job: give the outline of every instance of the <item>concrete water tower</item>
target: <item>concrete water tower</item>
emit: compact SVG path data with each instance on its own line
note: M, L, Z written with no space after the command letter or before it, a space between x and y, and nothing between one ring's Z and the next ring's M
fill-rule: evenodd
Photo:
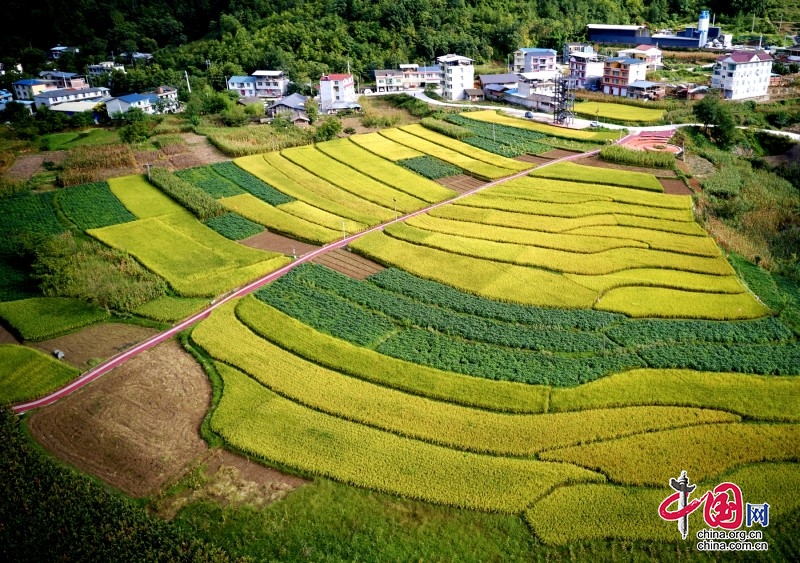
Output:
M699 42L698 46L701 48L705 46L708 40L708 35L710 15L708 10L703 10L700 14L698 24L698 36Z

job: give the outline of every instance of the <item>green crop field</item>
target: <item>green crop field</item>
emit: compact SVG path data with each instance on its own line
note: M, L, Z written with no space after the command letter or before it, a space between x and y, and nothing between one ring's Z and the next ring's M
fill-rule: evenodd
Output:
M74 379L80 374L79 370L37 350L22 346L10 344L0 344L0 404L16 403L34 399L60 388Z
M54 337L67 332L73 331L88 325L105 320L109 317L109 313L101 308L76 299L59 297L38 297L21 300L0 303L0 317L26 341L38 341Z
M84 131L80 131L59 133L53 133L43 136L43 143L46 144L48 150L68 150L75 147L82 146L95 146L118 143L120 142L119 134L116 130L96 129L89 129Z
M140 219L150 218L181 211L185 212L184 208L164 193L150 184L143 175L133 175L124 177L112 178L108 182L111 191L133 215Z
M616 120L632 122L641 122L645 123L649 122L660 121L663 117L665 110L644 108L622 104L598 102L588 102L575 103L574 110L576 114L588 119L605 118Z
M462 113L461 116L467 118L483 122L495 123L541 133L553 137L583 141L595 141L603 142L609 140L615 140L619 138L619 133L615 131L593 131L560 127L509 116L492 110L479 111Z
M81 230L103 227L134 220L135 216L125 208L118 198L112 193L106 181L66 188L57 192L56 199L59 206L66 216Z

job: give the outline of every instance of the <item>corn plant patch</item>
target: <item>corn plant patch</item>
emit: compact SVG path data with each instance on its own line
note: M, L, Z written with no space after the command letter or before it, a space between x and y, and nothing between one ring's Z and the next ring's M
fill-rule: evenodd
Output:
M663 118L664 110L645 108L623 104L587 101L575 104L574 109L575 113L584 117L594 119L595 117L612 119L621 121L638 122L652 122L659 121Z
M135 220L136 218L120 201L110 190L107 182L98 182L63 189L56 192L56 202L65 215L81 230L103 227Z
M34 399L45 395L67 384L79 375L79 370L37 350L22 346L11 344L0 344L0 404L16 403Z
M611 145L600 148L600 158L605 161L625 165L653 168L671 169L675 167L676 163L675 155L670 152L661 152L636 150L617 145Z
M658 192L663 192L663 187L654 175L645 173L622 170L597 168L568 162L561 162L535 170L529 174L534 177L539 177L618 186Z
M205 191L160 167L154 167L149 171L148 180L194 214L202 221L222 214L226 211L214 198Z
M447 116L446 120L463 128L473 133L473 135L465 139L467 143L482 149L507 157L512 157L524 154L538 154L550 151L551 147L540 142L546 134L495 123L490 124L466 118L461 115L452 114ZM427 124L423 120L423 125Z
M109 313L104 309L77 299L62 297L37 297L22 300L0 303L0 317L26 341L40 341L60 335L109 318Z

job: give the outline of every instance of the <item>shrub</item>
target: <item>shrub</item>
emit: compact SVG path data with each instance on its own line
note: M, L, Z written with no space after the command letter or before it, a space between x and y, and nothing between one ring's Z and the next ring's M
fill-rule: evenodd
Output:
M174 175L164 168L156 167L151 169L149 178L152 183L192 212L202 221L225 213L226 209L209 195L205 192Z

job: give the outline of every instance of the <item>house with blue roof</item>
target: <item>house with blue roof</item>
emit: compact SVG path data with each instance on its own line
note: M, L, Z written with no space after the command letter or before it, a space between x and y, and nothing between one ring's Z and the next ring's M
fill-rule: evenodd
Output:
M282 71L278 70L271 71L265 70L257 70L250 76L232 76L227 82L227 88L238 92L239 96L244 98L248 97L252 97L272 99L278 99L284 96L288 87L289 81Z
M49 107L59 103L87 100L98 100L109 97L109 89L104 87L96 87L92 88L88 88L72 89L74 88L46 90L34 96L36 108Z
M15 99L19 101L26 100L33 101L36 95L46 90L52 89L56 89L55 85L47 81L39 79L24 79L16 81L12 84L14 92Z
M118 97L106 102L106 109L109 117L114 118L119 114L123 114L134 108L139 109L146 114L152 114L157 113L159 98L157 94L143 94L135 93Z
M516 73L527 72L556 71L556 51L551 49L537 48L520 48L514 52L514 58L512 70Z
M604 60L602 84L603 93L618 96L628 97L629 87L632 83L639 81L645 81L646 77L647 64L646 61L628 57L615 57Z

